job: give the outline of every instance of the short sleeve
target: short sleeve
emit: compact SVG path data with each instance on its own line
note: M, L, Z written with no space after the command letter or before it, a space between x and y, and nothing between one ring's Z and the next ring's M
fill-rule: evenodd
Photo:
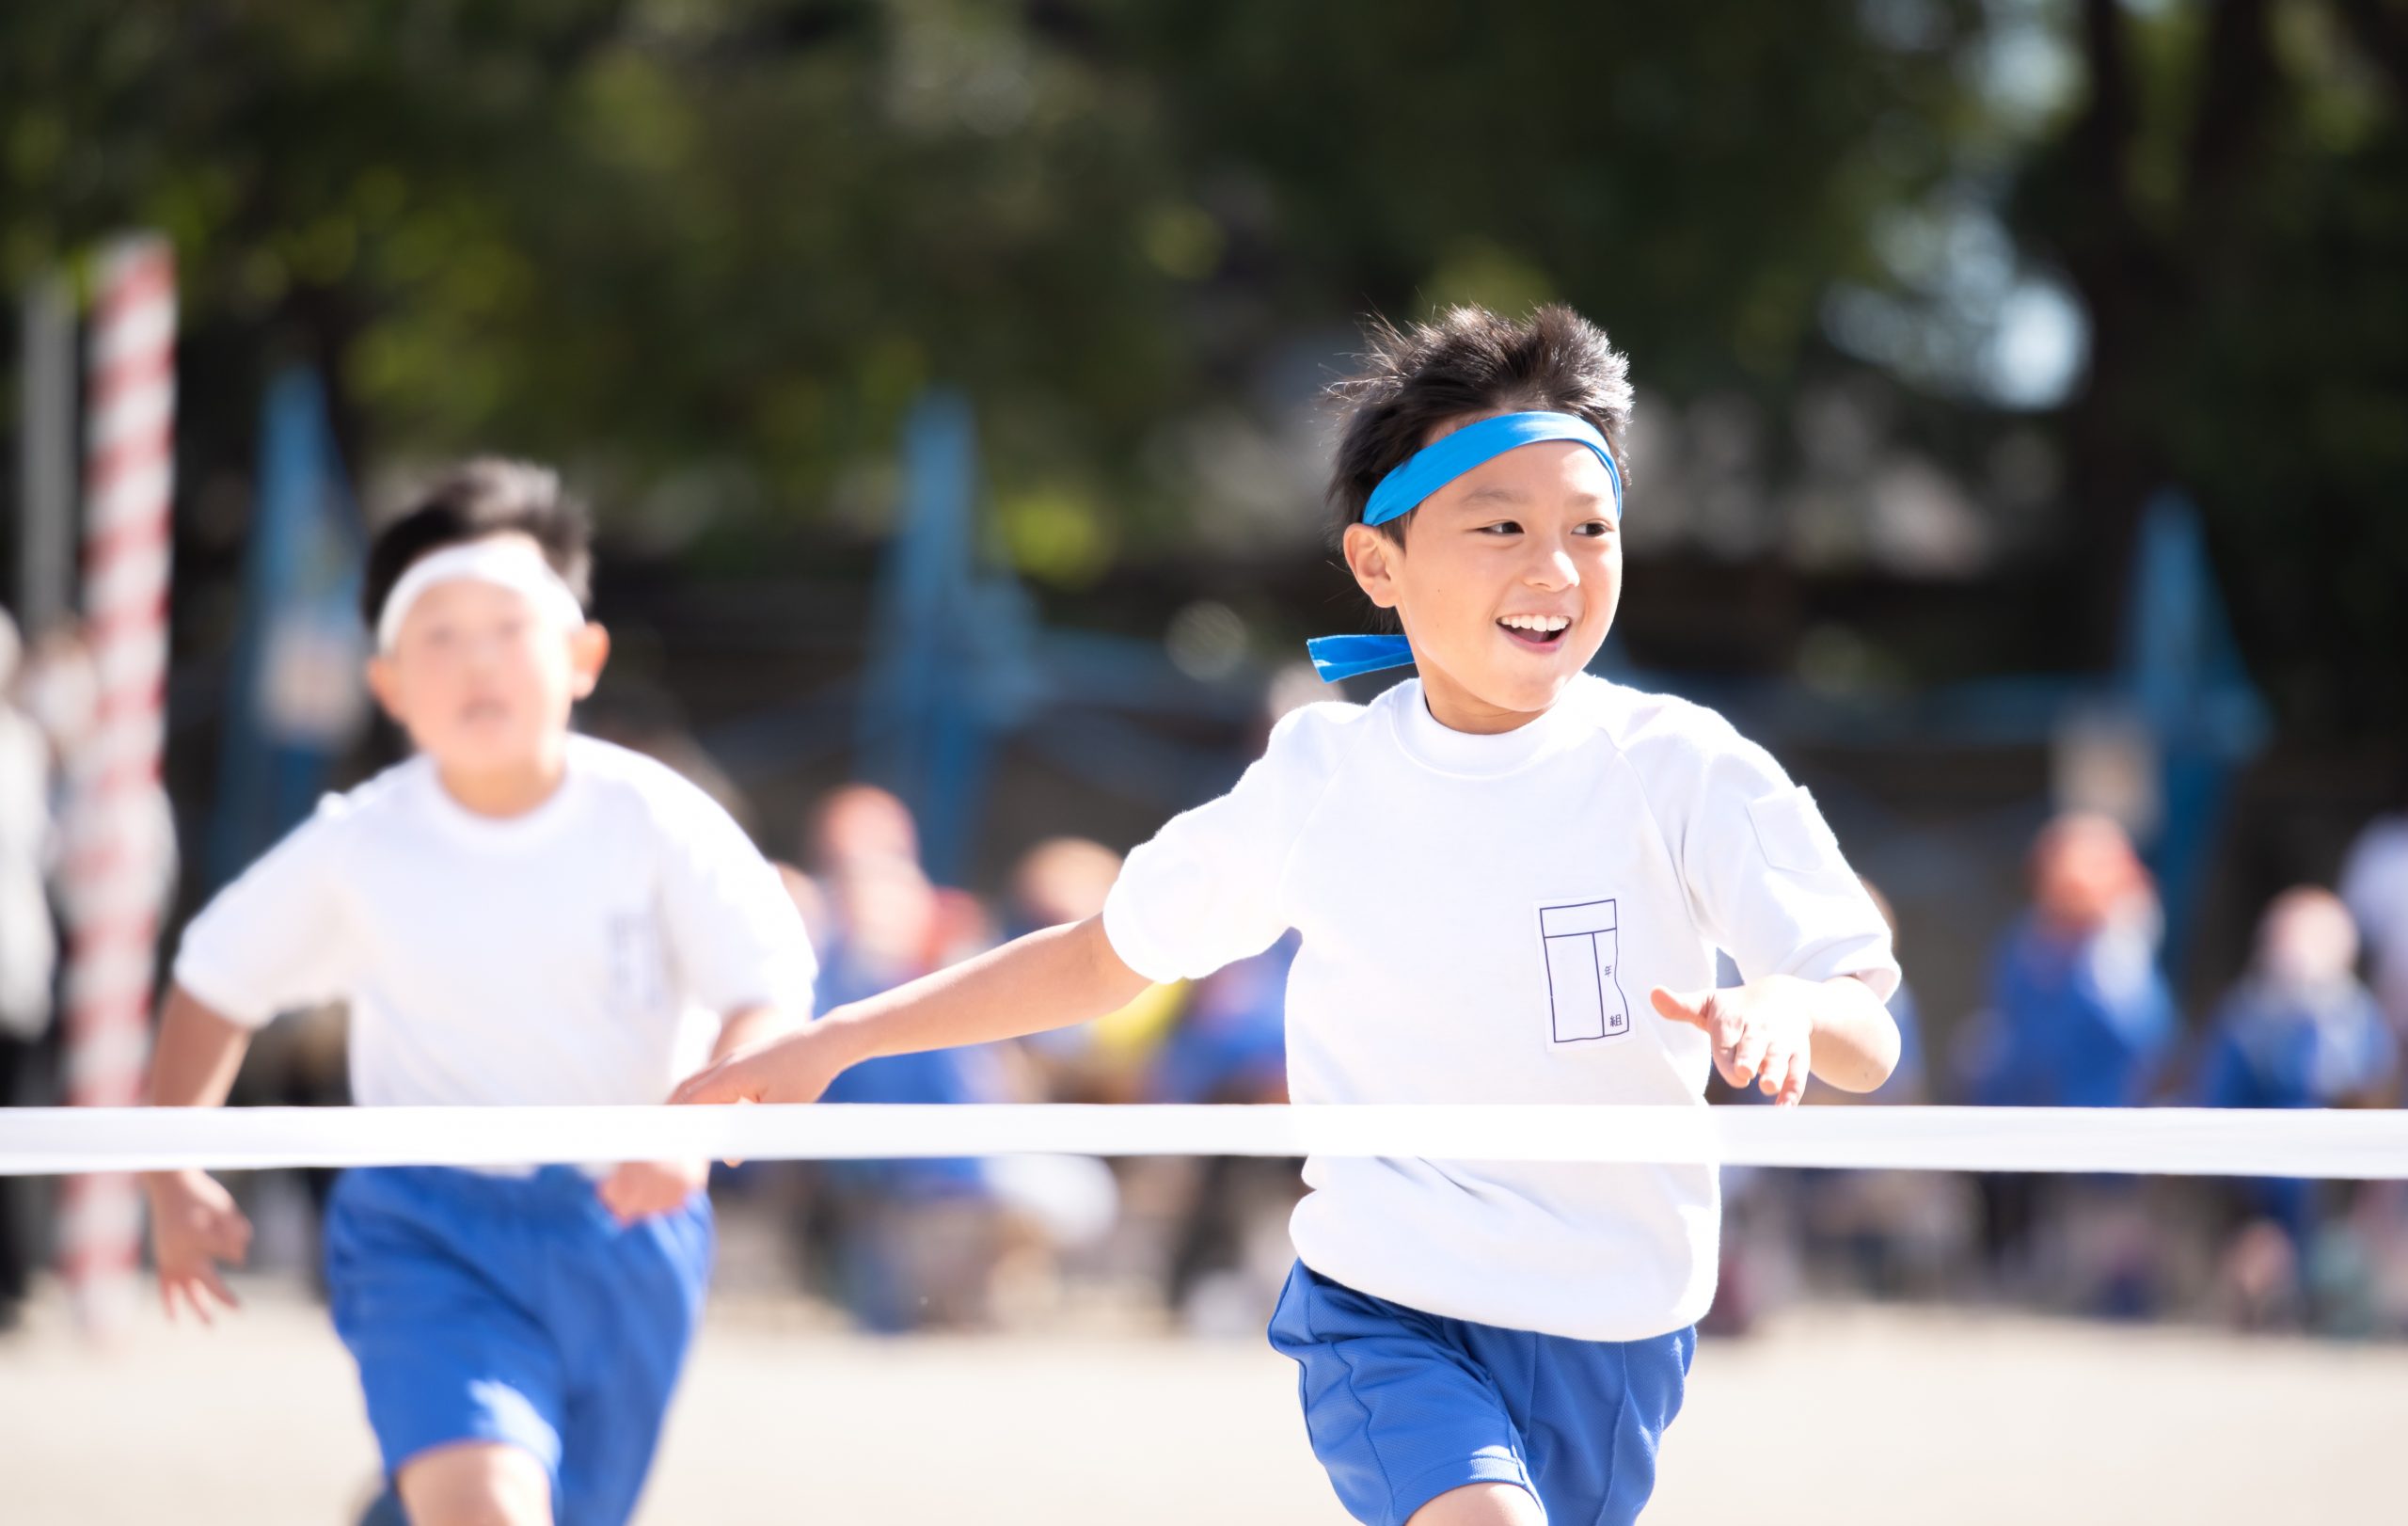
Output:
M1808 790L1792 783L1766 751L1731 733L1707 752L1683 849L1684 873L1700 930L1733 958L1745 980L1783 974L1817 981L1846 975L1859 977L1886 1002L1901 981L1888 927L1844 856Z
M774 868L722 807L685 781L672 778L656 804L660 833L660 907L681 988L689 999L722 1016L765 1005L805 1017L811 1012L817 962L800 914Z
M1310 706L1290 713L1275 725L1265 752L1228 793L1172 819L1152 839L1132 851L1105 903L1102 925L1114 950L1130 968L1159 983L1198 978L1269 948L1290 927L1280 890L1291 850L1334 776L1341 725L1329 712L1360 713L1348 706Z
M340 873L342 806L331 797L311 816L214 898L184 930L173 968L174 982L210 1009L245 1027L261 1028L277 1015L343 998L354 974L358 943L351 928Z

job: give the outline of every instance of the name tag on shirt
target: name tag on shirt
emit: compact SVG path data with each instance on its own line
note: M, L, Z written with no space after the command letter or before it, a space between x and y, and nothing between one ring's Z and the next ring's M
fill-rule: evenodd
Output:
M1558 1043L1581 1042L1623 1036L1631 1029L1627 1005L1618 982L1618 922L1616 899L1606 899L1540 908L1540 924L1549 988L1553 1041Z

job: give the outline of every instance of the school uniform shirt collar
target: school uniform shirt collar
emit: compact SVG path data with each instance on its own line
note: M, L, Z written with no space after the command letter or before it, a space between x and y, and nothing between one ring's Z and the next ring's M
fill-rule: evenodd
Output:
M1422 683L1418 677L1402 681L1383 693L1377 703L1387 708L1398 747L1416 762L1434 771L1458 777L1491 778L1517 772L1561 750L1578 737L1592 678L1577 676L1550 708L1533 720L1511 731L1490 734L1463 732L1446 725L1430 713Z

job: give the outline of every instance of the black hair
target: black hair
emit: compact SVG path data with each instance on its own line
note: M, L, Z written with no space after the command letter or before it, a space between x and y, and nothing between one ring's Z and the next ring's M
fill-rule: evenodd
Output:
M589 605L592 562L590 519L582 503L563 489L556 471L538 464L497 457L477 457L449 467L413 500L409 507L376 532L369 548L361 594L361 611L372 630L392 590L414 563L445 548L508 533L531 536L581 606Z
M1557 411L1582 417L1605 437L1625 487L1630 480L1624 449L1633 399L1627 357L1613 348L1604 330L1563 305L1548 305L1517 323L1481 307L1457 306L1406 330L1376 317L1370 321L1361 369L1328 390L1346 411L1327 496L1336 518L1334 535L1361 520L1372 492L1384 477L1429 443L1433 431L1452 420L1504 411ZM1411 513L1374 528L1400 545Z

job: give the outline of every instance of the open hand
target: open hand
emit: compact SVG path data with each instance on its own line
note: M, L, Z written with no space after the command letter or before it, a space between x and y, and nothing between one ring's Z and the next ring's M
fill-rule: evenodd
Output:
M200 1170L163 1172L148 1179L154 1260L164 1311L173 1320L179 1296L204 1325L214 1324L213 1304L232 1311L240 1304L220 1277L219 1262L240 1264L246 1260L253 1229L224 1186Z
M708 1181L708 1161L625 1162L597 1185L598 1196L622 1225L630 1225L642 1219L678 1209Z
M1800 1003L1786 999L1775 981L1767 980L1739 986L1683 993L1659 987L1651 992L1651 1002L1661 1017L1698 1028L1709 1037L1715 1066L1727 1083L1737 1089L1753 1084L1782 1105L1797 1105L1804 1095L1812 1063L1812 1017Z

